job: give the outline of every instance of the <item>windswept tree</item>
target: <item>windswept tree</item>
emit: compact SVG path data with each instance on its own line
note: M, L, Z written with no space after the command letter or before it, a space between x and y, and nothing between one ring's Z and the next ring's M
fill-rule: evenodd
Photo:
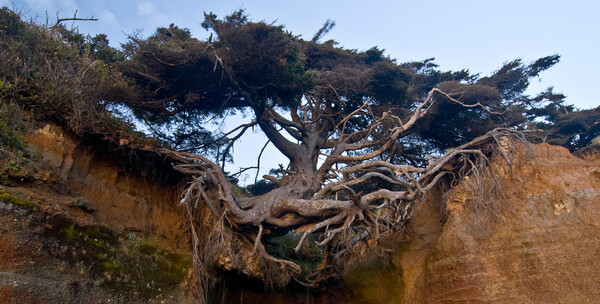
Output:
M120 69L136 84L137 96L124 102L137 116L150 124L160 137L172 144L178 151L161 150L179 161L178 169L194 178L183 193L182 202L187 206L195 242L197 269L206 276L213 265L241 271L283 284L293 278L304 284L314 284L335 274L341 257L352 254L352 248L363 243L375 248L380 237L402 230L411 215L414 203L441 180L455 178L475 167L477 161L486 157L479 148L494 137L490 130L526 129L537 116L535 110L549 103L536 101L524 94L530 80L559 61L559 55L553 55L528 63L517 60L506 63L490 76L482 77L466 71L444 72L430 59L418 62L398 63L376 47L363 51L344 49L332 41L319 42L333 24L328 21L312 40L305 40L276 25L249 21L243 12L239 11L222 19L207 13L203 25L212 35L204 41L193 38L188 30L173 25L159 29L147 39L133 37L125 47L126 59ZM221 166L235 141L251 128L259 128L273 145L290 161L278 171L279 176L265 176L273 185L268 192L257 196L236 196ZM303 271L296 261L274 253L268 246L272 239L289 232L298 234L297 253L310 241L318 246L322 263L312 272ZM238 112L247 113L253 120L226 133L216 133L202 127L210 120ZM206 158L189 152L201 152Z

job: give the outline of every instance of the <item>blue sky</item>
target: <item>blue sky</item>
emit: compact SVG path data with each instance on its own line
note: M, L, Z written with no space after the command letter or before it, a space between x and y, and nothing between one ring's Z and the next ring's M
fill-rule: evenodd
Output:
M127 35L141 29L143 36L149 36L159 26L167 26L171 23L190 29L194 37L203 38L208 34L200 27L204 12L215 12L219 17L244 8L253 21L264 20L281 24L294 33L310 39L327 19L335 20L337 26L324 38L337 40L343 47L362 50L375 46L385 49L387 54L401 62L419 60L434 57L442 70L468 69L472 72L488 75L507 61L520 58L527 62L552 54L561 54L561 62L541 75L541 80L534 80L529 92L536 93L550 86L567 95L567 101L583 109L595 107L600 104L596 91L600 83L600 17L600 1L510 0L497 1L461 0L384 1L380 0L361 1L339 0L257 0L253 1L223 0L206 1L200 0L182 0L160 1L138 0L0 0L0 4L19 10L26 16L37 17L39 22L45 22L47 11L50 24L56 21L56 11L62 17L71 17L77 8L79 17L98 17L100 21L76 23L81 33L106 33L114 46L125 41Z

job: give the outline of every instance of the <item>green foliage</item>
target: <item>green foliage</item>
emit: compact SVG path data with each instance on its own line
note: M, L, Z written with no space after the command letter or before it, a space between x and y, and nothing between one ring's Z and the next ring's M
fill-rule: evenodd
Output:
M205 26L215 31L218 38L209 42L192 38L188 29L182 29L172 24L167 28L160 28L149 38L142 40L134 37L124 48L129 59L120 64L121 71L136 83L138 96L125 101L139 118L155 126L154 130L158 137L179 149L217 155L219 146L225 145L204 128L206 121L215 116L223 115L226 110L228 115L245 108L261 109L268 103L275 103L281 106L298 104L303 92L311 86L310 76L303 68L304 60L298 40L280 27L259 23L246 22L245 16L239 13L228 17L223 21L215 19L212 15L206 15Z
M80 236L80 233L76 230L74 225L72 225L70 226L65 228L61 231L67 239L71 240L76 239Z
M60 25L48 27L29 22L22 21L19 15L5 7L0 9L0 64L0 104L14 103L35 115L35 119L57 123L78 134L93 133L110 134L106 122L106 105L125 96L133 94L127 83L111 65L122 58L120 52L110 47L106 36L87 37L77 32Z
M553 55L541 58L530 64L523 64L522 60L518 59L506 63L498 70L489 77L484 77L478 80L478 83L491 86L497 88L504 98L508 100L516 98L523 94L529 85L529 79L533 77L537 77L539 73L549 68L559 62L560 56L558 55Z
M37 205L29 200L24 199L18 195L7 191L2 189L0 189L0 201L6 204L11 204L29 209L33 210L37 210Z
M596 137L600 136L600 108L565 113L554 118L552 126L547 132L547 142L553 144L565 146L572 151L575 151L591 144Z
M186 275L191 261L189 256L180 254L177 254L165 249L161 248L157 241L153 240L140 240L135 243L134 248L136 250L143 255L150 257L155 266L146 268L142 271L142 275L147 281L160 279L165 280L168 282L182 282ZM164 284L159 282L154 282L157 284Z
M9 178L15 176L19 176L19 171L25 167L31 165L30 159L31 157L29 150L27 148L27 143L23 140L22 135L27 129L24 118L22 117L20 108L13 103L6 104L0 103L0 183L9 184ZM3 82L0 82L1 87Z
M246 189L251 195L256 196L264 194L278 187L276 186L278 185L268 180L262 179L251 185L246 186Z
M202 127L216 114L226 116L241 110L251 110L256 120L264 119L264 111L270 108L280 112L293 111L303 96L310 96L330 102L327 119L338 121L361 106L368 100L372 110L378 114L389 110L401 118L406 117L426 96L431 89L438 87L465 105L482 105L466 107L447 101L445 96L436 96L437 101L425 119L421 121L410 138L400 139L404 156L397 155L392 158L398 163L422 158L424 153L438 152L469 141L496 127L523 128L537 116L532 110L545 105L537 104L524 94L531 79L558 62L560 56L554 55L541 58L531 63L525 63L519 59L508 62L490 76L483 77L471 74L467 70L455 71L440 71L432 58L421 61L400 64L384 54L384 50L374 47L365 51L350 50L339 47L334 41L318 42L319 38L333 26L333 22L326 23L314 40L306 41L277 25L250 21L242 10L220 19L214 14L206 14L202 26L213 33L206 42L193 38L188 30L172 25L167 28L158 28L155 34L144 40L135 38L125 47L128 58L120 65L122 71L136 83L140 98L124 101L128 106L151 125L165 125L176 132L157 132L161 138L189 151L212 152L214 156L226 159L227 153L219 152L228 141L218 141L219 134L212 134ZM351 118L346 124L348 133L366 128L372 121L369 116Z
M112 64L124 60L124 55L121 51L114 48L110 47L108 37L104 34L99 34L93 37L89 37L86 42L86 51L90 53L95 59L103 61L106 64Z
M595 138L600 135L600 108L585 110L576 110L574 106L566 103L566 96L562 94L554 92L552 86L545 91L528 101L532 106L528 109L526 113L530 121L528 128L532 130L536 130L542 132L538 136L548 143L567 147L572 152L591 144Z
M294 248L299 244L300 235L289 233L288 234L272 238L268 241L270 245L266 248L276 257L292 261L300 266L305 275L309 274L316 269L323 259L323 252L313 243L305 242L297 253Z
M13 105L6 105L0 104L0 147L2 147L2 152L9 154L14 154L18 152L27 153L26 149L27 145L25 141L22 139L21 134L25 129L25 128L20 119L21 116L18 109Z

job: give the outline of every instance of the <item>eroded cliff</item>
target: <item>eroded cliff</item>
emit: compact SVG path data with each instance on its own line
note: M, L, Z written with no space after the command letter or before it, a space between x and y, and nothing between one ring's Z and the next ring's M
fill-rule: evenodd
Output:
M9 174L11 181L0 189L0 295L1 303L86 303L166 301L179 302L188 297L185 285L191 274L191 261L189 253L189 240L184 226L185 218L176 204L179 193L177 182L151 172L151 165L168 169L169 164L160 164L161 160L128 151L117 153L121 159L115 159L100 142L90 142L69 134L55 126L47 125L26 137L36 165ZM132 167L145 162L148 168Z
M580 303L600 301L600 260L600 161L589 152L585 159L575 157L564 148L545 145L511 145L503 147L507 157L499 155L492 159L494 180L469 177L448 191L433 192L417 210L407 230L410 238L396 241L391 259L381 260L365 251L365 262L347 273L344 280L317 290L293 289L271 292L248 280L241 280L233 273L217 291L218 301L253 303ZM142 154L122 153L127 161L116 159L101 146L66 134L56 127L46 126L28 137L27 142L45 164L32 171L13 175L11 185L1 187L0 197L0 302L38 303L181 302L194 301L191 255L184 211L177 205L180 188L176 179L164 179L155 170L168 170L170 164L163 159Z
M395 255L393 263L403 270L402 278L406 285L403 296L404 302L411 303L592 303L600 300L600 279L597 274L600 269L600 174L600 162L596 159L583 160L575 157L565 148L539 144L529 149L525 146L511 147L512 166L498 156L492 165L499 177L499 191L494 195L482 196L473 180L464 181L451 191L443 205L446 213L440 218L433 201L422 207L412 224L414 239L406 250Z

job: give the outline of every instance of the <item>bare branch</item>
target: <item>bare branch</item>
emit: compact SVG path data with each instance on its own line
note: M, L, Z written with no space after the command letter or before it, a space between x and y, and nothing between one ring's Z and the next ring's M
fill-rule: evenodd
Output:
M262 156L266 148L270 142L270 140L267 140L267 141L263 146L261 149L257 159L257 165L256 167L257 171L255 177L255 184L258 180L258 176L260 171L260 164Z
M236 141L251 127L257 124L257 122L252 122L250 123L241 125L237 127L231 131L222 136L221 139L241 128L243 129L236 135L230 139L227 141L229 141L227 145L223 151L222 164L222 168L224 168L227 155L228 155L230 150L233 146Z
M447 98L449 100L466 108L473 108L478 107L490 114L497 115L501 115L504 113L490 111L489 109L482 104L478 102L475 104L466 104L452 97L445 92L442 91L436 88L433 89L433 90Z
M77 17L77 14L78 10L75 10L73 13L73 17L69 18L59 18L59 16L58 11L56 14L57 20L54 26L55 27L57 27L61 22L70 21L98 21L98 19L93 17L93 16L89 18L81 18Z

